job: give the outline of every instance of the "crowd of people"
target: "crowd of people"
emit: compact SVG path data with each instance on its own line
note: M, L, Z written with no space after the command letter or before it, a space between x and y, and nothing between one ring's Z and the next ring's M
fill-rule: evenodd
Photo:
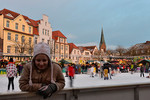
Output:
M72 66L74 71L70 71L74 74L71 75L78 74L89 74L89 76L93 78L99 76L99 77L104 79L105 80L112 79L112 75L113 76L117 73L127 73L131 72L129 73L134 74L135 72L139 72L141 74L138 76L142 77L143 76L144 78L144 73L149 73L150 71L150 67L148 65L144 64L142 64L138 66L134 63L126 64L113 64L108 62L100 64L96 63L93 63L89 64L88 62L85 64L81 64L81 65L79 64L75 65L77 64L72 64L67 65L66 63L65 67L66 71L66 75L64 76L69 77L68 73L69 74L70 74L69 67L70 65ZM149 76L146 77L149 78ZM72 83L72 78L71 81ZM71 84L70 86L72 86Z

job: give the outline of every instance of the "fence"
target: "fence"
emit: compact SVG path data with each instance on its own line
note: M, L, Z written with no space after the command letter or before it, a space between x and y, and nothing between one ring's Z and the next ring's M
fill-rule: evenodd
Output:
M104 86L98 87L80 88L73 88L65 89L59 92L58 94L54 95L50 98L46 99L47 100L149 100L150 86L150 84L136 84L132 85L124 85L116 86L102 87ZM12 93L0 93L0 100L45 100L40 96L36 95L35 93L21 92L16 92Z

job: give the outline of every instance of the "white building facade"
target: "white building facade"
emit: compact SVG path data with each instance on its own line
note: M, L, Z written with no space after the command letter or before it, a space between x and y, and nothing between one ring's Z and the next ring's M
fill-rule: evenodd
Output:
M37 42L44 42L50 45L51 47L52 45L51 46L52 42L52 30L51 25L48 20L48 16L43 14L43 18L38 22L38 26L39 36L39 41Z

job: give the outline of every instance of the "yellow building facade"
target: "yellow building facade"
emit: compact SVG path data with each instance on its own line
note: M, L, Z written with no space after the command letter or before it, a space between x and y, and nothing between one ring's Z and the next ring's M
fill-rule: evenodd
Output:
M26 55L30 55L30 52L32 52L26 49L32 46L33 46L33 40L34 34L33 27L35 27L31 24L33 24L33 20L32 20L25 16L11 11L6 9L4 9L0 11L0 39L1 41L0 46L1 44L0 49L2 49L4 58L6 56L16 56L21 55L21 48L23 52L23 48L24 50L23 54L24 53Z
M53 31L52 33L52 37L54 41L54 47L53 45L54 49L55 50L52 50L55 57L54 58L54 59L56 62L62 59L64 59L68 60L69 58L69 44L67 43L67 39L58 29L57 31Z

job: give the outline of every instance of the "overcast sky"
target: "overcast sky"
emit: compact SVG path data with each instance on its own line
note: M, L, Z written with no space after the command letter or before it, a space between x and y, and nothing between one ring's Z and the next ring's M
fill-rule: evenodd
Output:
M53 31L58 30L59 30L69 39L67 39L69 43L72 42L78 46L79 45L99 45L102 25L103 27L104 35L107 48L109 48L113 49L117 46L119 45L124 47L127 48L138 43L143 43L146 41L150 40L150 0L0 0L0 10L4 9L5 8L11 10L29 17L30 18L36 20L38 20L42 18L42 14L47 14L45 15L49 16L49 21L51 24Z

